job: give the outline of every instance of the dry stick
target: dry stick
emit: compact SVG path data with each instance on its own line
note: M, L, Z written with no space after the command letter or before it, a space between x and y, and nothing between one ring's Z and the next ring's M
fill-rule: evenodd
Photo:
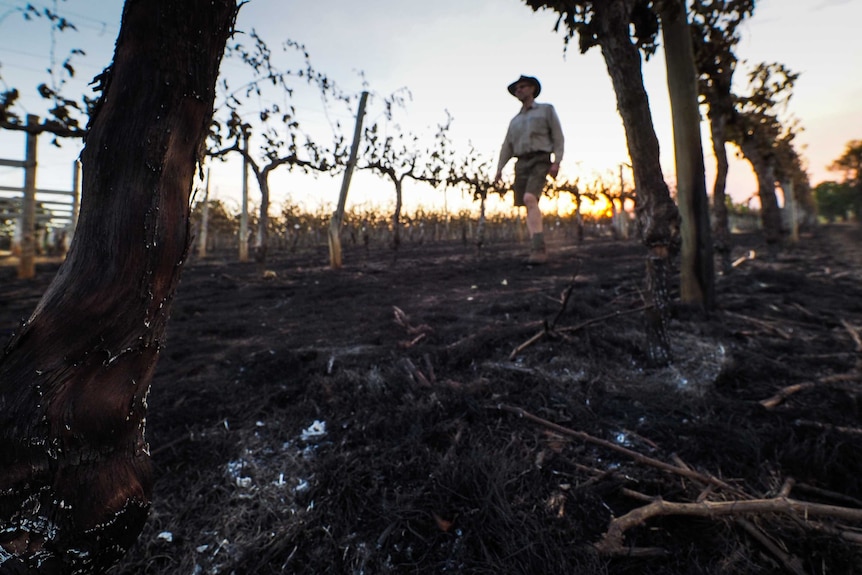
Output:
M735 518L735 522L752 537L767 549L789 571L796 575L805 575L801 568L801 561L796 557L783 551L764 531L752 523L742 518ZM661 501L661 497L651 496L626 488L621 488L619 492L631 498L649 503ZM633 548L625 547L620 543L619 548L599 549L604 553L616 555L620 554L631 555ZM656 554L656 548L634 548L638 550L638 556L648 556ZM688 468L687 464L679 460L680 467ZM792 486L792 481L788 481L784 487ZM699 498L698 503L704 500Z
M822 385L827 385L835 383L841 383L860 379L860 374L854 371L850 373L833 375L824 377L812 382L803 382L785 387L778 391L774 396L760 401L759 403L767 409L771 409L782 403L786 399L790 396L798 392L807 390Z
M544 426L563 435L571 436L592 444L601 446L625 455L639 463L646 464L664 471L696 480L734 492L738 492L734 487L710 475L706 475L693 470L680 467L646 456L612 442L598 438L583 432L564 427L532 414L518 407L501 404L494 408L509 412Z
M771 513L780 513L797 516L801 516L807 520L810 516L825 516L853 522L862 522L862 510L823 504L805 502L787 498L778 498L736 501L704 501L696 503L680 503L668 502L659 498L648 505L635 509L624 515L613 519L606 533L595 546L600 552L615 553L625 549L623 545L623 535L629 529L639 525L654 517L672 515L708 517Z
M631 310L619 311L582 322L573 326L560 328L555 332L569 333L578 331L593 324L605 321L620 316L644 311L651 308L651 305L646 305ZM538 341L550 331L548 329L544 329L538 332L524 343L515 348L509 357L510 362L512 360L525 349Z
M804 575L804 571L800 568L801 562L797 557L784 551L761 529L754 524L737 516L733 521L742 528L753 538L762 545L789 571L797 575ZM862 543L862 535L854 532L835 528L822 524L809 521L806 513L805 521L798 517L793 517L805 528L812 529L828 533L853 543ZM787 500L790 492L797 484L793 478L788 478L783 484L776 497L764 501ZM636 500L652 502L659 501L659 497L650 496L622 487L621 493ZM603 552L616 555L623 554L628 556L632 555L632 548L624 547L620 544L619 549L610 549ZM658 554L656 548L642 548L636 554L640 556L652 556ZM690 468L683 460L674 454L674 461L682 468ZM708 486L698 499L697 503L704 501L707 495L706 491L712 488Z
M862 339L859 334L858 330L848 323L846 320L842 319L841 322L842 324L849 333L851 337L854 341L856 345L856 352L862 352Z
M787 553L774 542L759 528L748 520L741 518L737 518L736 523L742 527L750 536L756 540L771 553L787 570L795 575L806 575L801 562L797 557Z
M809 516L821 515L845 520L862 522L862 510L823 504L810 503L783 497L714 502L706 500L695 503L673 503L638 493L643 500L653 500L648 504L612 520L606 533L594 547L600 552L615 555L638 556L655 556L667 553L660 548L624 548L623 535L629 529L645 522L655 516L678 515L712 517L726 515L773 513L783 513L797 516L801 514L806 521ZM696 472L684 466L679 467L651 458L608 441L597 438L586 433L561 426L532 414L520 408L502 404L495 407L542 425L560 434L574 437L624 454L636 461L707 484L716 486L738 493L737 489L712 476ZM852 541L856 535L850 532L841 532L842 537Z
M792 334L787 333L773 322L751 317L746 315L728 311L724 314L741 319L774 333L786 340L792 340Z
M810 420L800 419L796 419L793 423L798 426L807 427L812 427L818 429L829 431L834 431L846 434L862 436L862 429L858 428L853 428L842 426L838 426Z
M394 315L395 317L394 322L405 329L408 335L414 336L417 334L426 334L434 331L432 328L426 324L422 324L418 326L414 326L410 324L409 318L405 312L397 306L393 306Z
M560 328L556 331L568 333L578 331L592 324L622 316L645 311L652 308L653 304L649 304L640 307L622 311L618 311L582 322L573 326Z
M819 384L816 382L805 382L801 383L795 384L783 388L772 397L762 400L759 402L765 409L772 409L780 404L790 396L798 392L814 388Z
M735 522L739 525L752 537L774 555L781 564L795 575L806 575L801 568L801 561L796 557L785 552L762 530L752 523L742 518L736 518ZM604 549L598 549L601 552L612 555L641 556L654 556L667 553L667 551L659 548L640 548L624 547L620 544L617 546ZM651 503L661 500L657 497L648 495L626 488L620 488L621 493L633 499ZM598 548L602 542L595 546Z
M560 309L550 324L550 328L547 322L543 322L543 330L533 336L523 344L517 347L509 356L509 361L513 360L516 355L531 345L539 340L547 333L554 328L557 322L565 311L572 292L575 286L573 277L572 281L564 292L561 298L561 304Z
M819 523L807 523L806 527L810 529L828 534L842 539L849 542L862 546L862 534L855 530L851 531L842 529Z
M765 531L753 523L737 516L733 521L772 554L789 571L797 575L805 575L801 568L801 562L797 557L782 550ZM776 497L781 498L787 498L796 482L794 478L787 478L778 493ZM697 499L696 504L706 500L712 492L712 486L706 486ZM674 453L674 461L683 468L689 466ZM742 495L747 499L753 499L747 494Z
M562 295L560 302L561 303L560 308L556 315L550 324L550 328L553 329L567 308L568 303L575 286L574 279L575 281L576 274L572 278L572 280Z
M802 483L798 483L794 486L797 491L800 491L823 498L827 498L837 502L842 502L850 506L854 506L862 508L862 500L837 492Z
M799 304L794 302L791 306L810 318L820 319L820 317Z
M401 366L414 382L424 387L431 387L431 384L425 376L413 363L409 358L403 358L398 362Z
M540 340L546 333L545 329L538 332L533 336L513 350L508 359L511 361L512 360L525 349Z

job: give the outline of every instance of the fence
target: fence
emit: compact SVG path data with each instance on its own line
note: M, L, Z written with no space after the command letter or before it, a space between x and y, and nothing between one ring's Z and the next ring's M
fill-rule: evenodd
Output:
M20 168L24 169L24 185L20 187L0 186L0 249L7 243L9 249L21 258L18 277L30 277L34 274L33 261L35 254L44 251L65 251L72 236L78 215L80 182L80 167L78 161L73 164L73 180L71 192L36 188L38 117L27 116L28 128L26 134L25 157L23 161L0 158L0 166Z

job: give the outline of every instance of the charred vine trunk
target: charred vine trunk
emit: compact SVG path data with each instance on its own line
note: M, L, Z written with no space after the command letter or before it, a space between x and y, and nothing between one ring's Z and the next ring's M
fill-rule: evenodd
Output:
M750 140L743 142L741 148L745 157L751 164L754 170L758 184L758 194L761 205L761 220L764 236L767 244L774 245L780 243L782 236L782 226L781 215L775 191L776 185L776 172L774 161L768 154L760 151L761 144Z
M727 202L726 187L729 164L726 148L727 137L726 132L727 118L721 113L711 111L710 123L714 154L716 159L716 173L713 188L713 234L714 248L719 257L721 268L724 273L728 273L731 269L731 240Z
M88 573L105 571L135 541L146 517L153 485L144 427L147 392L163 342L169 311L189 245L189 200L196 166L211 116L219 63L237 11L234 0L128 0L125 6L113 64L101 77L103 94L92 116L83 156L83 200L76 234L67 259L33 313L3 351L0 368L0 573Z
M270 200L270 196L268 182L268 172L261 171L258 175L258 181L261 194L261 203L254 246L254 260L259 263L265 263L268 249L268 228L269 224L268 213Z
M637 190L637 219L642 242L648 249L646 272L646 305L647 356L652 365L665 365L671 361L670 342L666 327L669 309L668 279L670 250L677 233L679 222L678 210L672 200L661 170L659 158L659 145L653 126L647 95L643 85L640 55L636 46L631 42L628 25L631 2L627 0L609 0L594 4L596 22L600 28L598 36L603 56L615 90L618 109L622 117Z
M396 199L395 206L392 217L392 249L398 251L401 244L401 214L403 203L403 197L402 190L403 180L398 178L393 177L396 194Z

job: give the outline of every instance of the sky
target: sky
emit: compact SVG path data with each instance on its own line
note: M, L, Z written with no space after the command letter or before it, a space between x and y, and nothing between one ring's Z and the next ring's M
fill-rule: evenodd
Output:
M252 0L241 8L234 41L249 42L248 33L254 29L279 56L287 38L305 45L314 66L348 91L371 90L372 96L366 121L380 118L382 97L405 87L412 96L398 115L401 127L425 135L449 113L453 119L450 136L460 150L470 145L494 164L509 121L520 105L505 88L522 74L539 77L543 88L538 100L555 105L567 140L560 176L588 182L598 177L616 181L620 164L630 161L611 83L599 50L564 52L563 35L553 31L557 15L546 10L535 13L520 0L366 0ZM755 15L743 26L737 54L744 62L735 76L743 82L747 63L780 62L800 75L785 114L798 120L803 130L798 139L813 184L841 177L826 167L842 153L847 141L862 138L862 76L855 71L862 59L862 45L857 41L858 22L862 20L862 0L758 0ZM70 96L86 90L87 82L111 62L123 3L100 0L50 0L79 30L51 35L46 22L24 22L16 9L27 3L20 0L0 0L0 88L16 87L23 92L22 111L44 115L44 105L34 95L34 86L49 79L45 70L63 60L71 48L82 48L87 54L73 60L77 76L64 92ZM327 209L336 203L342 179L276 171L271 178L273 204L288 202ZM672 134L663 57L660 52L644 64L645 84L660 145L664 177L673 188L674 176ZM81 150L77 142L66 142L57 150L45 136L40 140L38 186L47 189L70 189L73 162ZM307 128L325 130L340 121L349 140L353 123L349 109L325 109L317 96L297 94L295 102L299 121ZM347 206L387 206L395 199L392 186L371 173L354 174ZM241 165L238 159L211 164L211 196L238 208L241 185ZM406 206L455 209L461 199L458 192L443 192L418 184L404 187ZM748 164L733 158L727 188L735 202L744 202L756 192L756 182ZM23 159L24 135L0 131L0 158ZM221 74L236 87L246 69L236 61L224 60ZM23 174L20 169L0 167L0 185L22 186ZM715 170L706 128L703 132L708 190ZM250 192L253 203L258 191L253 183ZM253 102L244 113L255 115Z

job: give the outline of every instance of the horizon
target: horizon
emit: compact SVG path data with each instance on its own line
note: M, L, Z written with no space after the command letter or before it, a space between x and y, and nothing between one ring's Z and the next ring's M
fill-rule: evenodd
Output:
M359 90L364 81L379 95L406 87L413 94L404 112L406 128L418 132L440 120L447 109L454 117L451 136L463 151L469 143L494 164L507 123L518 107L504 87L522 73L538 76L544 86L539 100L554 104L563 123L567 147L560 176L588 181L600 176L613 180L619 164L630 162L615 99L602 58L595 48L584 55L570 51L564 55L562 35L553 33L555 14L533 11L520 2L442 0L438 5L406 7L396 0L380 0L364 8L342 0L314 3L304 0L285 5L273 0L254 0L240 10L235 41L245 40L242 31L257 30L274 51L285 37L306 45L315 66L349 89ZM754 16L743 27L737 54L746 61L778 61L801 74L786 113L800 120L799 152L807 161L812 186L841 177L825 167L841 154L847 142L862 136L850 118L859 118L857 102L862 101L862 80L840 72L840 63L862 55L862 48L851 43L852 34L840 34L862 11L859 4L842 0L816 0L789 8L774 0L760 0ZM122 3L97 3L93 0L68 0L59 8L80 30L55 36L54 65L64 54L63 47L86 43L87 56L73 61L78 75L70 85L83 86L111 62ZM22 112L37 110L43 103L24 91L49 78L44 71L51 58L43 23L36 21L10 27L16 18L11 7L0 19L5 40L0 40L3 86L22 89ZM642 65L655 127L661 145L663 173L669 186L674 189L673 151L661 50ZM276 169L271 179L273 206L291 200L298 203L335 204L342 177L312 177ZM40 138L38 188L69 189L73 162L81 146L68 141L57 151L45 135ZM387 203L394 193L387 181L359 170L353 175L349 203ZM213 162L213 197L238 198L241 187L241 162L235 158L223 163ZM751 166L737 158L730 145L731 166L727 193L739 204L757 192ZM297 113L325 130L333 120L352 127L352 116L320 109L313 100L302 101ZM442 195L425 185L405 185L404 203L442 205ZM0 158L23 159L24 136L0 130ZM707 190L711 193L714 161L707 128L703 138ZM0 166L0 185L20 186L23 171ZM222 76L239 75L239 63L226 59L222 64ZM524 31L516 44L512 42L507 31L515 27ZM393 29L408 32L396 38L379 32ZM250 197L259 196L255 182L250 178ZM18 0L6 7L26 5ZM634 187L627 173L626 187ZM511 177L512 162L505 171Z

